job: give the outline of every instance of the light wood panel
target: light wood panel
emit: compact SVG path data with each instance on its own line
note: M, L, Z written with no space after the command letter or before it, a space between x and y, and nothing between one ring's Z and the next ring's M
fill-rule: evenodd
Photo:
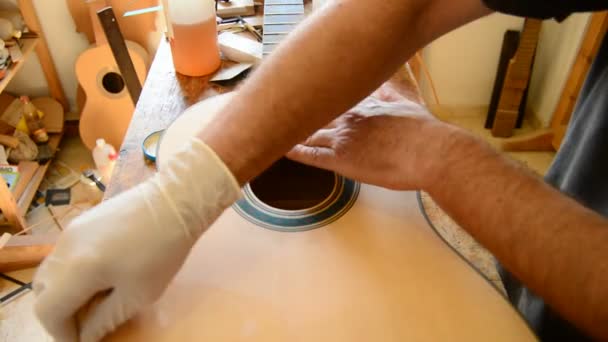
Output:
M554 113L551 125L554 135L552 142L553 147L557 150L559 149L582 87L593 62L608 28L608 11L597 13L592 15L585 35L567 81L562 92L560 100Z

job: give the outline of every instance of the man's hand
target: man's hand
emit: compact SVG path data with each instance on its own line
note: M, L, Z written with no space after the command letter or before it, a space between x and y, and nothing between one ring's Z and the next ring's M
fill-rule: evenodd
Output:
M169 162L167 168L162 170L151 179L87 212L75 220L64 232L54 251L40 267L34 281L34 289L38 297L35 310L42 324L57 341L96 341L133 316L138 310L159 298L186 258L193 244L202 233L240 194L239 186L230 172L210 148L199 140L194 139ZM80 322L75 319L78 312L94 302Z
M437 170L434 166L443 143L453 129L438 121L422 106L397 95L384 85L374 95L367 98L352 109L338 118L327 127L316 132L301 144L297 145L287 154L288 158L310 165L335 171L345 176L367 183L400 190L419 189L432 180Z

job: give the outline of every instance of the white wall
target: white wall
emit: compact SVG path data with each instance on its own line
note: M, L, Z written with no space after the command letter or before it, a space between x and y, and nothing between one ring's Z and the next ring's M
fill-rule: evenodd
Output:
M424 52L425 60L435 83L441 104L449 106L488 106L493 86L504 33L508 29L522 30L523 19L500 14L494 14L467 25L440 38L427 47ZM589 18L589 14L575 14L560 24L552 20L544 21L539 41L539 46L532 77L528 106L533 111L544 126L548 125L577 52ZM427 103L433 103L427 82L423 82L423 89Z
M497 66L505 30L512 29L520 30L523 24L523 19L499 14L493 14L458 29L438 39L426 48L424 52L424 58L435 84L441 105L458 106L472 106L487 105L490 99ZM435 102L426 95L430 94L427 82L424 82L424 92L428 103Z
M539 41L538 51L532 76L529 94L528 107L534 112L544 128L549 125L575 58L577 54L590 17L590 14L575 14L560 24L554 21L544 21L543 27Z
M33 1L44 34L63 87L73 110L75 109L75 102L77 82L74 70L75 61L80 53L86 49L89 45L84 35L77 32L65 0L35 0ZM35 96L48 95L48 87L36 54L32 54L25 63L22 70L16 75L7 88L9 92L22 93Z
M65 0L33 0L38 17L61 82L73 112L68 114L68 119L78 119L76 101L76 92L78 85L74 68L78 56L90 46L84 35L76 32L76 28ZM34 52L27 60L20 71L9 84L7 91L19 94L25 94L33 96L49 95L48 86L37 57ZM160 37L160 29L150 35L150 43L148 47L153 56ZM16 0L9 0L0 4L0 8L6 8L10 6L16 8ZM157 28L163 26L157 22Z

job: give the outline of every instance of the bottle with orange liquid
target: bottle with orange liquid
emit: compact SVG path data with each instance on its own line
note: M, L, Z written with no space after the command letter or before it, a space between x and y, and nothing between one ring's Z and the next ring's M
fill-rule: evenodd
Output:
M218 69L221 63L217 38L217 32L215 6L215 0L169 0L164 3L168 5L167 16L171 27L169 31L173 60L176 71L187 76L202 76L211 74Z

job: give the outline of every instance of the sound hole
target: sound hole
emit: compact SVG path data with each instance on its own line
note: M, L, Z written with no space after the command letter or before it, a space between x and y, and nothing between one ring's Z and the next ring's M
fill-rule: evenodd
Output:
M113 72L105 74L102 80L102 84L105 90L113 94L118 94L124 89L125 85L123 78L120 74Z
M333 172L312 167L297 163L283 157L250 183L251 190L259 200L272 207L285 210L300 210L314 207L330 196L335 185L336 179Z

